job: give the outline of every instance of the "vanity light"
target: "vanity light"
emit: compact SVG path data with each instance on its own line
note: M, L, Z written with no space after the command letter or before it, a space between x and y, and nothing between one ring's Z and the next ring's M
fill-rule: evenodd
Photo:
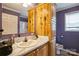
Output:
M27 7L33 3L23 3L23 7Z

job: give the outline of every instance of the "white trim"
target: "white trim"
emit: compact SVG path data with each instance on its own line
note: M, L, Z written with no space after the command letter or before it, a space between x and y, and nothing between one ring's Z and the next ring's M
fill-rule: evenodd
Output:
M65 13L65 15L70 14L77 13L78 12L79 14L79 10L75 11L73 11L71 12Z

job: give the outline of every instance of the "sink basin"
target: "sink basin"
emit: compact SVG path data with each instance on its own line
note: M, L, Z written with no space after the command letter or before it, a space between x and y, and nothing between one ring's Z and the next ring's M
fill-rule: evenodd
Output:
M21 48L25 48L34 46L38 43L37 42L36 40L30 40L26 42L21 42L17 43L17 46Z

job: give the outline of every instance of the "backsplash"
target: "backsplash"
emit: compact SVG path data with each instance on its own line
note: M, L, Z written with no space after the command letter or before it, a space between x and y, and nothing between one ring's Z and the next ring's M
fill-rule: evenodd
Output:
M15 35L15 37L19 37L19 36L21 37L31 35L31 33L20 33L20 35L18 36L18 34L9 34L0 36L0 41L6 39L11 39L11 36L14 35Z

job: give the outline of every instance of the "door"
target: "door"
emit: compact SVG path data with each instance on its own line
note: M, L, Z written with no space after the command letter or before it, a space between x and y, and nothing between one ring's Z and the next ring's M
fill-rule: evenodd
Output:
M57 12L56 15L57 20L56 23L57 24L56 29L57 33L56 34L56 42L62 44L63 44L64 48L68 49L79 52L79 11L76 10L78 10L77 7L75 7L73 8L68 9L61 11Z
M32 8L28 10L28 32L33 32L34 34L35 30L34 26L35 18L35 8Z

